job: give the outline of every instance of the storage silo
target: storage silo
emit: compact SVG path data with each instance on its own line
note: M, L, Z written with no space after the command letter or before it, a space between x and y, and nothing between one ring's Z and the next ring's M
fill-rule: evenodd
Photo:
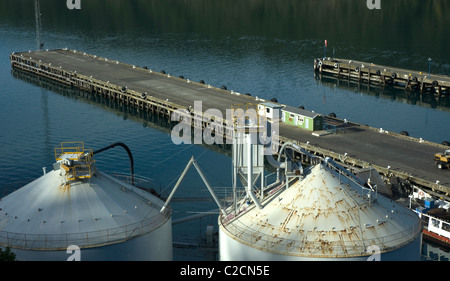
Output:
M0 200L0 248L10 247L18 260L69 260L74 258L81 260L172 260L172 232L171 211L168 207L164 213L159 212L164 202L154 195L144 190L96 170L92 150L85 149L82 143L66 143L54 151L57 162L53 165L54 169L37 179Z
M421 244L421 225L417 215L405 207L378 194L374 189L363 186L345 169L327 159L305 170L288 186L279 186L271 190L267 190L263 200L257 205L244 199L227 211L228 215L219 217L219 245L220 259L225 261L232 260L359 260L420 260Z

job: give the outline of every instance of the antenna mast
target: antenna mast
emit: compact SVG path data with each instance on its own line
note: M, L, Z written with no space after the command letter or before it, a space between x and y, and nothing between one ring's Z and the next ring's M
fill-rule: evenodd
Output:
M35 5L35 17L36 31L36 35L37 49L38 51L43 49L43 45L41 33L42 32L41 23L40 3L39 1L40 0L36 0L34 1Z

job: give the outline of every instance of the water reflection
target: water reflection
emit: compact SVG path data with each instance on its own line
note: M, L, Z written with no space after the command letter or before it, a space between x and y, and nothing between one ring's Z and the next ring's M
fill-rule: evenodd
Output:
M174 75L183 75L197 81L202 79L216 86L226 84L228 88L269 99L276 97L282 102L294 106L303 105L320 113L337 112L338 116L374 126L387 126L398 132L408 127L409 134L440 142L448 139L448 131L442 130L443 120L448 120L449 99L441 99L393 88L383 88L323 77L314 77L312 66L313 59L323 54L323 40L328 38L329 50L336 56L411 69L428 70L428 57L432 57L431 72L450 75L450 59L447 48L450 44L450 0L425 1L421 0L384 0L381 11L367 9L365 0L282 0L193 0L189 1L133 0L82 0L82 9L78 11L67 10L65 1L57 0L41 1L44 48L72 48L138 65L146 65L157 70L164 69ZM4 93L14 93L13 98L35 101L32 96L38 91L44 132L24 138L30 127L22 124L23 117L15 103L5 98L2 109L8 122L2 124L4 131L13 128L21 134L11 134L3 143L3 157L1 192L13 189L9 182L21 177L33 178L41 174L39 163L35 175L30 170L28 160L4 150L16 150L24 144L37 143L51 150L57 134L80 132L96 145L106 145L127 134L127 139L133 142L145 175L156 179L165 178L162 187L167 187L176 172L181 171L185 164L180 156L203 155L204 150L177 148L172 144L164 144L171 127L167 121L112 101L67 88L14 73L14 76L41 87L37 90L10 79L7 57L10 52L35 49L35 32L33 2L28 0L0 0L0 30L3 40L0 49L3 55L1 80L6 82ZM49 94L48 89L70 99L57 105L73 106L74 102L81 101L110 114L97 114L93 116L108 124L108 130L100 122L88 132L79 124L80 114L72 115L73 131L65 131L55 121L55 102L59 97ZM213 180L217 175L223 182L228 177L229 159L218 154L210 157L202 157L206 167L226 172L209 174ZM441 260L446 256L429 246L424 253L431 258ZM160 162L168 154L174 155L176 150L185 152L176 155L176 163ZM48 155L47 151L31 151L30 158L40 159ZM89 117L81 118L84 124L91 121L90 108L76 107ZM198 181L193 177L190 185L198 189ZM194 233L184 227L175 233ZM122 161L114 159L116 163L128 163L126 158ZM187 193L193 189L180 188ZM131 125L120 119L133 121ZM141 128L152 128L142 133ZM202 206L198 211L210 209ZM207 223L215 223L217 219L212 219ZM45 166L52 159L45 159Z
M450 10L450 2L446 0L429 1L417 0L402 1L398 0L383 1L382 10L368 10L365 0L329 0L325 1L307 0L286 0L282 1L262 0L222 0L216 1L204 0L182 1L138 0L113 0L83 1L81 10L68 10L65 1L48 0L41 2L41 10L44 42L52 33L72 34L78 37L85 36L99 38L107 36L115 44L119 44L124 39L123 35L131 32L137 35L151 38L159 34L177 34L186 38L197 37L210 40L216 47L221 43L219 39L257 37L293 41L305 39L314 39L320 44L317 48L317 52L321 52L323 39L327 39L331 47L336 47L336 55L363 61L377 60L378 64L394 64L413 69L428 69L427 57L432 57L432 71L444 74L450 73L450 62L445 46L450 45L450 20L447 15ZM0 2L0 23L24 25L31 30L34 26L34 13L32 3L28 0L4 1Z
M428 243L423 243L422 248L422 260L429 261L449 261L450 259L450 252L449 248L445 248L430 242L426 242Z
M23 70L14 68L10 71L14 77L40 87L43 89L47 89L62 96L81 101L95 106L102 110L112 112L117 115L122 116L123 120L130 120L137 123L141 123L144 128L149 128L158 130L165 134L170 135L173 128L178 122L174 122L165 117L143 110L133 106L128 106L126 103L107 98L97 94L91 94L88 92L53 81L53 80L30 73ZM51 136L50 131L50 127L48 123L48 94L42 89L42 105L44 118L45 140L45 147L51 147L49 139ZM200 146L227 156L231 156L231 149L229 144L219 144L213 143L212 145L202 144ZM51 159L52 151L44 151L49 155L48 163L51 163ZM193 135L192 144L195 136Z

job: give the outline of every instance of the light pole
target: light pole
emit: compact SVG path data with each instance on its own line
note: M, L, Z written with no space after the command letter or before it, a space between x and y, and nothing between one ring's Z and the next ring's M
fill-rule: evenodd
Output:
M35 0L34 2L35 6L35 17L36 33L37 51L39 51L43 49L42 34L41 36L42 31L41 22L40 3L39 0Z
M429 79L431 79L431 59L429 56L428 60L429 64Z

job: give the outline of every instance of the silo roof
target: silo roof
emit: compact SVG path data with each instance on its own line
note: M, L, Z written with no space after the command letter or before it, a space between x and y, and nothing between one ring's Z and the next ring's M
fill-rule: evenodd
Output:
M29 249L66 249L68 245L76 245L80 247L89 247L119 242L147 233L157 228L168 220L170 212L163 214L159 212L163 204L160 199L149 193L98 171L89 179L72 181L66 186L59 170L53 170L0 200L0 245Z
M240 215L228 220L221 218L221 227L227 231L229 236L242 243L255 248L279 254L314 257L351 257L368 255L367 250L369 246L376 245L382 252L394 250L416 239L421 232L420 219L411 210L364 187L322 163L314 166L303 180L297 182L275 196L269 198L264 201L262 209L242 205Z

